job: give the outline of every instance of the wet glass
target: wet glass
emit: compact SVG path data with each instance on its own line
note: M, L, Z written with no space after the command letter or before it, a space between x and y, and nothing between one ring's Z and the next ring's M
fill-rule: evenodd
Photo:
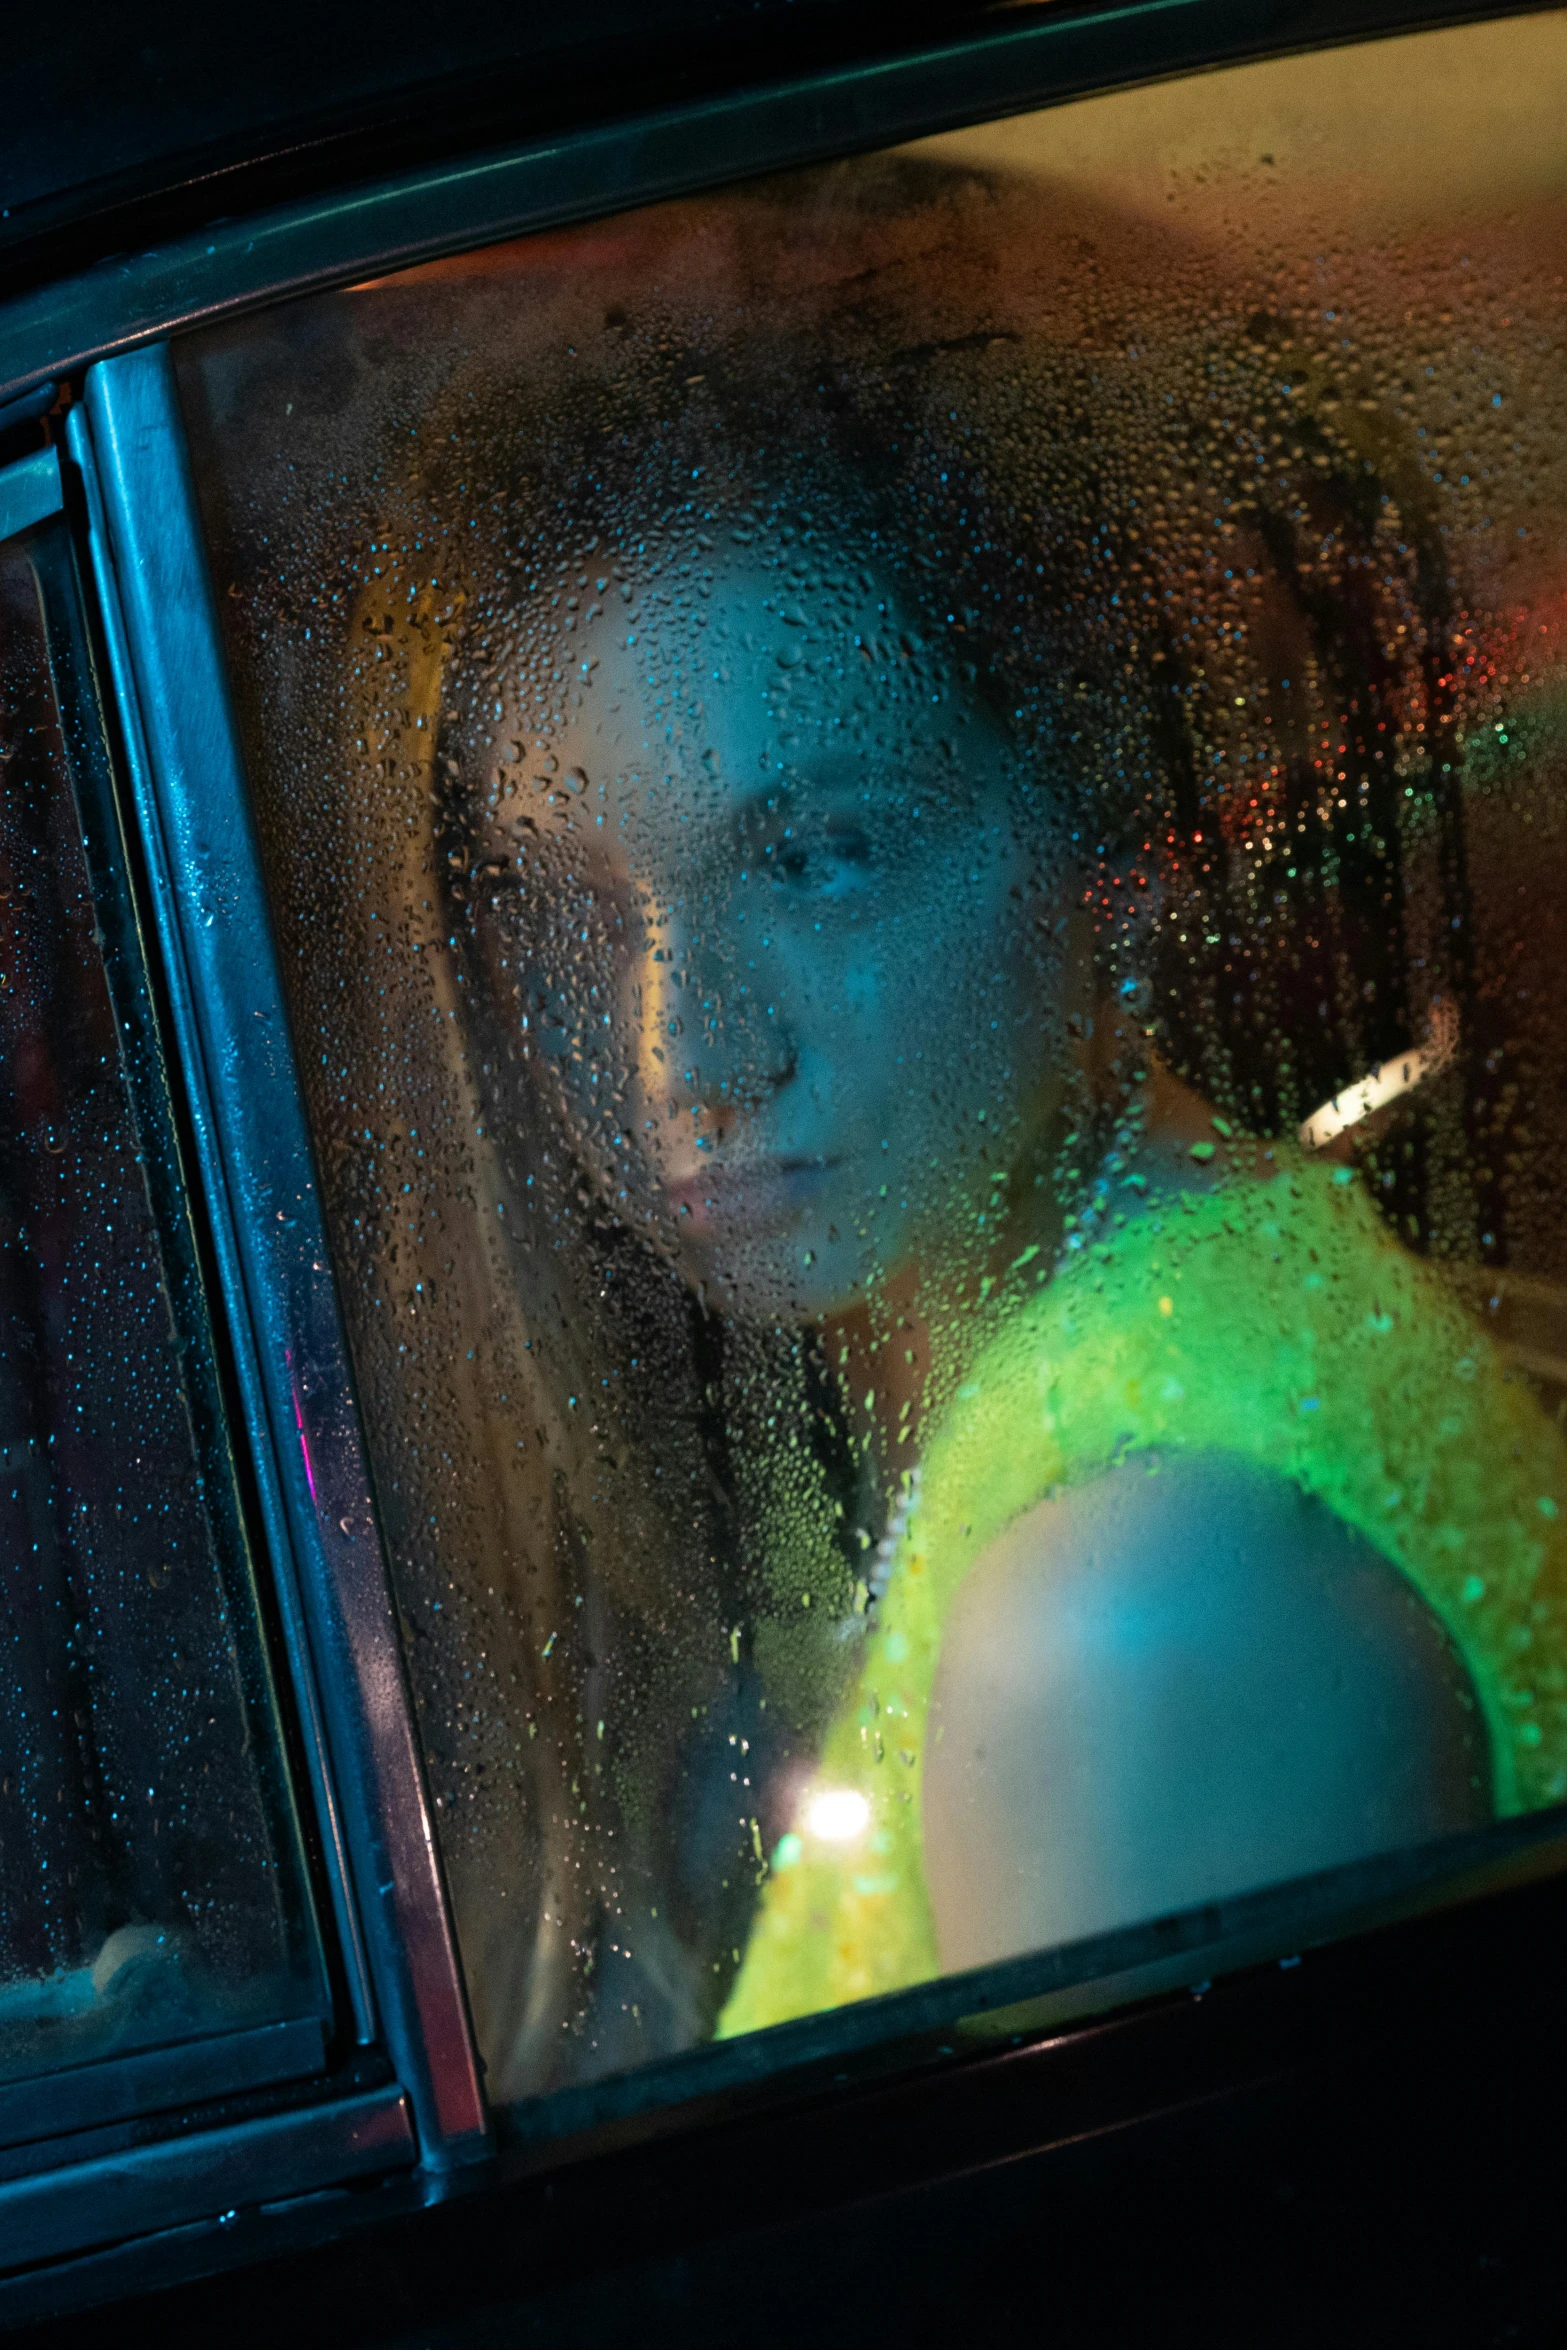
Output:
M5 1102L0 1117L0 2034L0 2082L328 2010L227 1458L135 925L127 901L67 528L59 517L0 547L0 1002Z
M363 1411L481 2045L501 2100L1211 1900L1459 1835L1567 1796L1567 1276L1561 1182L1564 577L1562 19L1538 16L1130 92L473 254L191 337L178 359Z

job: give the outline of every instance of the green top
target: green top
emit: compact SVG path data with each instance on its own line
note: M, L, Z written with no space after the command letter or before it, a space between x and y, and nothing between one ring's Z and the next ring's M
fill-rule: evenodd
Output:
M725 2037L928 1979L940 1971L924 1872L920 1774L932 1688L950 1603L970 1568L1010 1523L1060 1488L1084 1484L1135 1450L1228 1454L1274 1470L1320 1498L1408 1578L1452 1635L1472 1675L1489 1729L1497 1812L1526 1811L1567 1795L1567 1457L1567 1442L1432 1267L1400 1249L1349 1172L1289 1159L1269 1182L1239 1179L1147 1209L1112 1242L1073 1261L1010 1317L982 1355L927 1452L919 1495L865 1642L862 1670L825 1737L817 1784L863 1793L872 1818L852 1847L790 1837L779 1848L718 2033Z

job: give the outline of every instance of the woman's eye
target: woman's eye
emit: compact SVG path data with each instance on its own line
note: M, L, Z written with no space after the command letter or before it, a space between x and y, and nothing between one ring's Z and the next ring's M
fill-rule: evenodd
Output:
M769 845L766 859L780 885L824 895L837 894L858 884L873 859L869 836L855 824L830 823L812 832L790 832Z

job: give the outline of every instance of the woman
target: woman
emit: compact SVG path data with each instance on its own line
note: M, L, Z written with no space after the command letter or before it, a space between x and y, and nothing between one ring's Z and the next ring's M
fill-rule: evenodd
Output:
M874 415L715 389L709 361L665 431L600 465L581 563L511 581L449 675L439 730L464 779L446 853L473 888L477 1033L521 1038L593 1197L729 1331L803 1332L828 1394L811 1439L806 1387L775 1370L738 1476L763 1588L733 1636L771 1702L807 1724L760 1913L719 2026L729 2032L1440 1835L1560 1792L1563 1734L1545 1674L1518 1685L1518 1633L1555 1622L1560 1441L1428 1272L1388 1236L1343 1167L1308 1166L1279 1110L1410 1024L1398 831L1377 749L1338 803L1364 842L1334 873L1326 961L1362 1025L1309 1041L1287 999L1321 928L1279 919L1269 1053L1193 1003L1202 958L1178 951L1217 915L1203 807L1234 853L1272 823L1293 879L1335 830L1297 747L1333 716L1370 747L1415 688L1387 608L1439 595L1420 544L1400 570L1380 545L1390 493L1349 451L1309 495L1338 540L1332 589L1280 536L1298 478L1229 525L1225 576L1248 584L1201 651L1231 654L1231 773L1203 776L1196 652L1114 606L1141 570L1154 613L1162 568L1106 463L1056 473L1021 529L952 432L905 469L878 452ZM829 1504L847 1532L853 1581L821 1536Z
M1261 312L1170 231L998 179L896 158L615 223L270 314L268 346L220 337L187 405L255 438L247 495L212 526L232 554L236 673L299 720L294 735L252 713L262 829L356 1366L481 2046L503 2101L818 2005L1562 1795L1557 1439L1420 1259L1500 1257L1505 1163L1479 1122L1503 1009L1474 982L1456 744L1480 714L1434 493L1384 404L1342 398L1340 332ZM1307 1165L1292 1138L1318 1107L1458 1008L1459 1050L1340 1163Z

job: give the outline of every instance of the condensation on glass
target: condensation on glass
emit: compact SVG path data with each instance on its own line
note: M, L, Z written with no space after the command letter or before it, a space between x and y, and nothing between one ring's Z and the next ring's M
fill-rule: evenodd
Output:
M0 1121L0 2081L326 2010L248 1578L236 1572L237 1524L204 1347L195 1272L184 1238L144 974L123 887L68 532L59 517L0 547L0 1006L5 1101Z
M1536 17L1141 90L533 239L305 302L191 339L180 361L293 1019L449 1877L491 2089L513 2098L731 2033L1556 1803L1567 1793L1567 1217L1563 1213L1564 568L1562 19Z

